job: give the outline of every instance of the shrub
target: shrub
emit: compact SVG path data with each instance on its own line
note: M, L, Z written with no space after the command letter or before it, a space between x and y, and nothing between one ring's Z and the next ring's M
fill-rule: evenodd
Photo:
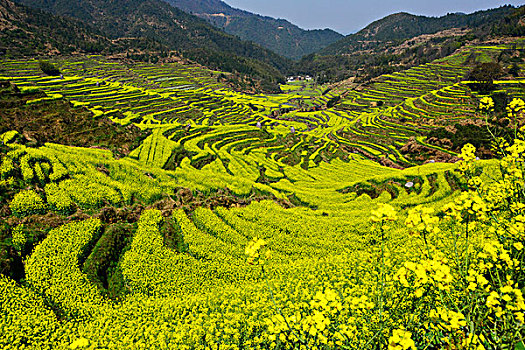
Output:
M51 63L48 61L39 61L39 66L42 72L48 75L53 76L59 76L60 74L60 70Z
M37 193L32 190L23 190L15 195L9 206L14 215L21 217L45 212L46 208L46 205L41 197Z
M467 76L469 80L476 82L469 85L474 90L485 92L493 90L494 86L493 81L503 74L502 67L498 63L490 62L488 63L483 63L478 65L471 70Z
M72 213L75 209L74 203L69 195L66 190L60 188L56 183L50 183L45 186L45 190L48 203L53 210L61 214L67 215Z
M12 245L20 255L27 243L27 237L25 232L24 231L24 226L25 225L21 224L13 228L11 233L12 237Z

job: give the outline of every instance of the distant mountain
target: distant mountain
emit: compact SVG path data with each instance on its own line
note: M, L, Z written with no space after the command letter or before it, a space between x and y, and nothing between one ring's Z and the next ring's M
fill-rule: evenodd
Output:
M241 39L255 42L281 55L295 59L317 51L341 39L342 35L330 29L318 30L304 30L286 20L262 16L245 11L233 8L221 0L164 0L174 6L205 19L216 26L231 34L239 36Z
M291 61L278 55L271 51L253 43L243 41L216 28L204 20L176 8L160 0L19 0L25 5L51 12L56 15L66 16L80 20L107 35L110 39L143 38L157 42L180 55L213 69L217 69L257 78L274 84L283 80L283 73L290 67Z
M241 16L247 16L254 15L249 12L233 8L229 5L223 1L219 0L167 0L170 4L179 8L187 12L190 12L197 15L200 14L219 14Z
M353 77L362 82L379 75L393 72L449 55L459 48L475 38L484 39L491 34L491 28L503 22L517 10L509 5L499 8L467 14L455 13L440 17L416 16L405 12L390 15L372 23L357 33L349 35L314 54L304 57L296 66L298 72L314 74L323 82L333 82Z

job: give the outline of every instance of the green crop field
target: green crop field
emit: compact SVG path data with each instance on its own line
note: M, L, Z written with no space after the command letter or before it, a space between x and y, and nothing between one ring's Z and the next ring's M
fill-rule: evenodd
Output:
M475 50L481 63L491 61L504 47L479 46L405 71L381 76L361 89L300 84L282 85L280 94L252 95L232 90L217 78L221 73L190 64L119 63L99 56L54 59L63 76L43 75L36 60L0 60L0 82L13 89L8 98L18 98L14 115L36 114L35 122L56 105L71 111L73 117L87 114L96 121L112 120L84 131L70 131L48 142L28 132L33 125L23 124L0 135L0 251L0 349L485 349L523 349L525 303L523 298L525 253L523 249L525 204L523 118L524 79L504 79L493 82L512 104L480 109L488 95L472 90L466 78L469 53ZM462 130L473 126L473 136L499 113L509 114L507 124L516 128L498 158L489 156L485 138L477 153L463 143ZM133 146L120 151L96 141L117 138L116 127L139 133ZM81 133L93 133L92 142L79 148L66 143ZM16 105L0 94L5 117ZM51 129L68 123L51 114Z

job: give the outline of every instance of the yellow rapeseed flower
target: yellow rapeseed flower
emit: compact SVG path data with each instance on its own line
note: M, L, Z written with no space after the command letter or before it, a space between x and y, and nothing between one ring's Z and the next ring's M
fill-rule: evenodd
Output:
M490 97L485 97L480 100L479 108L480 110L485 112L489 112L493 111L495 105L493 99Z
M406 220L405 221L405 225L416 232L421 233L438 233L440 229L436 226L439 222L439 218L433 215L435 209L431 208L427 208L421 205L419 205L411 209L410 209Z
M260 249L266 246L266 242L263 239L255 238L253 240L248 243L245 249L245 254L247 255L248 259L248 263L253 264L257 262L258 262L260 255L259 253Z
M89 340L85 338L80 338L71 343L69 347L71 349L81 349L86 348L91 345L90 344Z
M509 104L507 107L507 113L510 118L516 117L520 114L524 112L525 112L525 103L522 99L518 98L514 98Z
M466 349L481 350L485 350L485 348L482 343L485 339L483 335L478 336L478 335L471 333L463 340L462 344L462 348Z
M383 203L379 203L377 208L376 210L372 210L370 219L372 222L381 223L387 221L393 221L397 220L397 214L395 209L392 205Z
M411 339L412 333L407 331L403 329L394 329L392 335L389 339L388 344L388 350L402 350L411 349L416 350L415 342Z

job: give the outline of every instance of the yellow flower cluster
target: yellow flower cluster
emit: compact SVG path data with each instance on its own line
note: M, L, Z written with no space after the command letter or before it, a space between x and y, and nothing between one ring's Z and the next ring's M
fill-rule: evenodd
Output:
M479 109L483 112L492 112L494 109L494 102L492 98L490 97L483 97L480 101L479 105Z
M506 139L502 137L495 137L491 142L491 150L496 156L500 157L504 156L505 150L510 145Z
M349 302L349 306L354 312L359 313L364 313L366 309L367 310L374 308L375 304L371 301L367 295L363 295L359 297L352 297Z
M439 259L435 258L431 260L424 260L419 263L409 262L411 261L405 262L403 266L399 269L394 277L403 287L413 289L414 291L414 295L419 298L424 294L425 290L432 290L435 288L447 291L451 289L451 284L454 279L450 266L447 265L447 259L445 258Z
M281 314L274 315L266 321L268 334L267 338L271 342L270 347L274 348L278 342L286 344L286 348L294 348L294 344L300 347L307 347L312 349L316 349L326 347L340 346L350 340L355 340L356 334L356 329L352 322L356 318L351 316L345 320L345 316L349 311L343 306L343 302L337 292L332 289L328 288L323 291L318 291L310 302L302 305L295 305L295 311L289 316L285 317ZM366 297L364 299L360 298L356 298L351 302L355 309L362 307L369 307Z
M69 173L69 172L65 166L60 162L56 156L51 156L48 158L51 164L52 170L52 171L49 176L49 180L52 181L58 181L66 177Z
M64 332L60 328L60 324L54 312L47 306L44 298L40 295L29 288L19 285L2 274L0 274L0 316L0 348L5 349L40 349L47 350L56 349L60 343L60 338L64 337Z
M45 190L47 202L52 210L65 215L70 214L74 209L74 203L71 198L71 197L65 189L61 188L55 183L51 182L45 186Z
M457 312L441 307L439 307L430 311L429 316L433 322L430 326L432 327L449 331L458 331L461 327L465 327L467 324L465 317L461 312Z
M42 213L46 211L46 205L43 200L35 191L31 190L23 190L25 191L18 192L10 203L9 206L14 215L22 217L33 214Z
M477 294L485 297L485 305L492 314L497 318L513 324L524 324L525 305L523 295L518 283L514 282L511 276L521 270L522 262L515 257L520 256L523 246L520 242L512 244L512 248L506 250L502 243L494 242L489 242L484 245L482 250L476 254L476 259L473 260L467 279L469 283L468 290ZM501 282L493 280L494 273L504 279Z
M433 215L434 209L419 205L409 210L408 215L405 221L405 225L414 232L423 234L432 233L437 234L440 230L438 226L439 221L438 217Z
M394 329L391 336L388 340L388 350L405 350L409 349L416 350L415 342L412 339L412 333L407 331L403 329Z
M476 149L472 144L468 143L469 144L464 145L461 150L460 157L461 158L466 162L470 162L475 160L476 158L475 154L476 150Z
M384 203L379 203L377 209L371 211L371 215L370 220L374 223L379 225L381 229L386 229L390 228L385 223L395 221L397 220L397 213L395 209L392 205Z
M463 340L462 344L462 348L467 349L480 350L484 350L486 349L484 345L482 344L486 342L486 338L483 334L479 335L478 335L474 333L469 333L467 337Z
M16 130L12 130L10 131L4 132L4 133L0 135L0 142L4 144L8 144L12 142L16 137L20 135Z
M267 246L266 242L262 239L258 238L254 238L253 240L249 242L245 249L245 253L248 257L247 260L249 264L256 264L260 262L260 250Z
M21 172L23 180L27 182L31 182L34 180L35 176L35 172L29 163L32 158L31 154L26 154L20 158L20 164Z
M461 222L472 222L476 220L484 221L488 220L488 215L490 208L482 197L476 191L466 191L468 192L463 192L451 203L444 206L443 210L452 218Z
M202 229L210 234L215 236L226 243L234 245L243 245L247 243L247 239L237 231L233 229L222 220L210 209L200 207L195 210L193 214L193 218L196 224ZM240 257L242 256L242 250L234 248L234 254Z
M523 324L525 320L524 321L525 304L523 294L521 290L517 288L519 286L511 283L501 288L499 292L495 291L490 292L486 300L487 307L493 311L496 317L500 318L506 313L513 314L517 321Z
M2 159L2 161L0 165L0 178L4 179L8 177L12 176L15 169L13 162L16 156L15 151L9 151Z
M78 349L84 349L89 347L90 345L90 343L88 339L84 338L80 338L71 343L69 347L69 348L73 350Z
M23 224L19 224L13 228L11 233L12 237L12 246L20 253L23 249L25 246L27 242L27 237L25 232L24 231L24 226Z
M476 160L476 154L475 156L476 149L472 144L468 143L462 147L461 152L459 156L462 159L459 163L459 169L464 173L468 174L473 170L474 166L473 162Z
M49 181L55 181L60 179L67 175L67 171L59 161L54 157L39 149L29 148L25 146L17 144L10 144L9 147L12 148L3 158L0 167L0 178L15 177L19 178L28 184L33 183L38 183L43 186Z
M104 304L104 299L100 294L95 285L90 282L80 269L78 259L86 245L90 243L101 227L101 221L94 219L67 224L51 231L46 239L36 247L34 251L27 261L26 266L27 281L35 290L46 295L46 297L68 317L88 317L97 312L98 308Z
M512 257L511 253L501 243L493 242L489 242L484 245L482 251L476 256L479 258L478 265L481 271L487 270L496 267L499 269L503 269L503 267L510 269L517 269L521 263L517 259Z
M170 249L163 244L163 238L160 232L159 227L163 220L161 212L157 210L148 210L143 212L138 223L138 227L133 238L130 249L125 253L121 261L122 272L127 285L132 292L148 295L163 295L171 293L177 293L184 289L189 283L192 276L189 273L187 265L191 257L183 254L179 254Z
M515 98L508 104L507 109L507 113L510 119L511 118L516 118L518 117L525 112L525 103L522 99L518 98Z
M93 176L82 175L78 175L73 178L61 181L59 185L60 190L66 194L62 196L69 196L75 203L84 208L97 208L103 205L107 202L114 205L121 203L123 199L120 193L116 189L94 180Z

